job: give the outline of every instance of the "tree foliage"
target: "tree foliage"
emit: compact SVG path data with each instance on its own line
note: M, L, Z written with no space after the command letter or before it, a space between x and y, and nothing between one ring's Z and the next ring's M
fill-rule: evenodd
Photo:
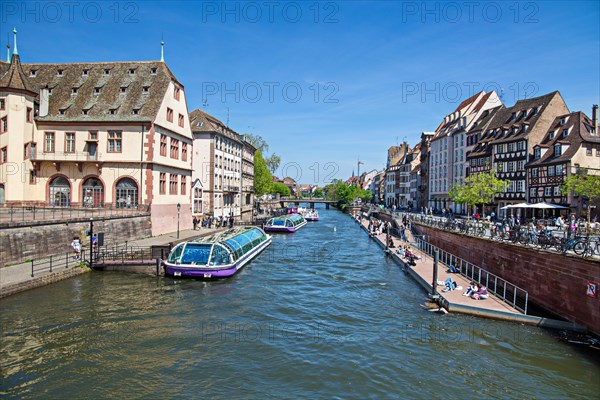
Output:
M254 146L257 150L261 152L261 154L265 154L268 150L269 146L265 140L259 135L247 134L245 134L244 137L245 140Z
M340 180L334 180L332 183L325 186L324 191L327 199L338 201L338 206L342 207L358 199L365 201L369 201L373 196L369 190L364 190L355 185L349 185Z
M281 161L281 157L274 153L267 157L265 158L265 162L271 174L274 174L277 169L279 166Z
M322 198L324 195L324 190L321 188L319 187L315 189L313 193L313 197L318 198Z
M482 205L491 203L496 195L503 192L509 186L508 182L497 178L494 170L491 170L487 173L475 173L464 179L464 184L453 184L449 192L449 197L458 204L465 204L469 207L477 205Z
M275 182L272 186L272 192L274 193L278 193L282 196L286 197L291 195L291 191L290 188L283 183L281 182Z
M594 201L600 198L600 175L590 175L586 169L580 167L580 172L576 174L573 174L566 178L564 183L561 187L561 192L565 194L572 191L575 196L587 196L588 200L588 208L592 205ZM587 215L588 219L588 228L592 212L588 211Z
M257 150L254 155L254 192L257 197L266 194L271 193L273 186L272 177L263 158L261 151Z

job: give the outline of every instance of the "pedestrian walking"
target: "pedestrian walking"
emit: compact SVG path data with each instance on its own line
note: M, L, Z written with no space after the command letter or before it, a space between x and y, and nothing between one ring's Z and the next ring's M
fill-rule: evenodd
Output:
M193 230L197 230L198 224L198 218L195 216L194 215L193 222Z
M81 243L78 237L73 237L73 241L71 243L71 247L73 248L74 252L74 259L78 260L80 259L81 249Z

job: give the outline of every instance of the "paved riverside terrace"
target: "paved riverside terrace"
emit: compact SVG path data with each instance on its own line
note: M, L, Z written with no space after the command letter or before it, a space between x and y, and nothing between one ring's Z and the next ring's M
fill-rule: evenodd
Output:
M524 314L498 299L490 292L489 298L484 300L476 300L462 295L471 282L458 273L446 273L447 266L438 261L438 281L443 281L450 276L460 286L462 286L462 290L455 290L447 292L440 292L444 288L439 285L438 290L440 296L452 305L465 306L471 308L475 308L481 311L474 310L473 314L482 315L494 313L508 313L516 316ZM411 251L420 257L416 262L416 266L406 266L412 270L416 275L416 279L419 284L431 294L431 284L433 280L433 267L434 261L432 257L421 251L410 243L404 242L399 237L392 236L396 247L389 250L394 251L393 257L403 262L399 255L395 253L399 246L410 245ZM374 237L384 249L385 247L386 233ZM364 219L361 224L364 229L368 231L368 220ZM407 228L406 232L409 242L414 242L411 234Z
M65 273L65 271L72 271L77 262L69 260L68 268L65 267L64 262L56 263L51 272L47 271L41 272L35 272L34 277L31 277L31 263L27 262L0 268L0 298L8 292L12 293L15 286L32 281L38 281L41 279ZM165 245L171 243L176 243L198 237L209 235L224 229L204 228L197 230L184 230L180 231L178 240L176 232L136 240L128 241L127 245L131 247L149 247L155 245ZM70 257L73 253L71 246L65 246L65 254L68 253ZM89 238L85 238L83 251L87 252L90 248L85 246L88 242ZM45 263L51 257L48 257L37 260L34 262ZM64 260L64 253L62 255Z

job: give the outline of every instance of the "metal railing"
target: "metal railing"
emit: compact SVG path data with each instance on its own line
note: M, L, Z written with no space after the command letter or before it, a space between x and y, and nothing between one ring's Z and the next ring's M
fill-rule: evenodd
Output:
M59 207L33 206L11 206L7 207L0 207L0 223L34 221L49 221L82 218L88 218L143 215L147 215L149 211L147 206L140 206L136 208L119 208L115 207L93 208Z
M413 245L420 250L433 257L436 248L439 252L439 262L448 266L453 265L458 269L460 274L472 281L483 284L487 289L491 293L515 309L527 314L528 298L528 293L527 291L484 269L458 257L427 242L419 237L415 237L416 241Z
M35 277L35 273L48 272L52 272L58 269L63 268L67 269L78 266L82 261L84 259L85 251L81 251L81 259L74 259L74 252L68 252L64 254L52 255L47 258L29 260L31 271L31 277Z
M102 161L102 154L98 152L90 154L89 152L68 152L58 151L56 152L37 152L31 155L31 159L37 161L69 161L73 162L92 161Z

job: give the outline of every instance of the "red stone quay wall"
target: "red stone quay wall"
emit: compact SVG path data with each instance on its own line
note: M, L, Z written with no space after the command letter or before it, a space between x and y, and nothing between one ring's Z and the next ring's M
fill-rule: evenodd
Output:
M596 298L586 295L588 281L600 285L600 262L567 255L483 239L446 231L413 222L413 226L418 234L424 234L429 243L483 268L528 291L530 302L552 313L568 320L585 326L596 335L600 335L600 294Z

